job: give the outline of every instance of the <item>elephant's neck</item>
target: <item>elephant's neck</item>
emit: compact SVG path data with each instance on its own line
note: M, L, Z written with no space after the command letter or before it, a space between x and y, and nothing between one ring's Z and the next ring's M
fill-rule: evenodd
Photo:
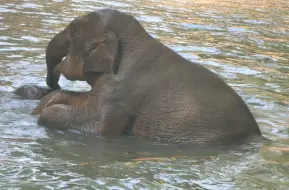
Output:
M154 64L153 60L156 55L161 51L162 51L162 44L161 44L146 32L145 31L136 36L131 37L127 36L123 36L119 41L119 48L118 63L119 61L118 73L127 73L127 72L137 68L142 65L143 66L148 63L150 64Z
M88 73L85 75L85 79L88 84L92 87L95 86L98 80L101 77L102 73Z
M87 79L87 83L90 85L92 90L97 91L102 91L102 87L103 88L105 84L107 84L110 79L111 81L112 75L113 74L102 74L98 75L94 73L95 74L91 74L91 76L87 76L90 78Z

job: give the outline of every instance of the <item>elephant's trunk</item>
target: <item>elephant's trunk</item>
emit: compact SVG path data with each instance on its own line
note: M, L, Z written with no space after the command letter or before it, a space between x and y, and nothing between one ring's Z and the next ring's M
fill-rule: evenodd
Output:
M53 89L53 90L60 89L60 87L58 83L60 77L60 73L59 73L55 70L55 66L61 62L63 57L65 57L68 51L69 41L67 35L67 29L66 29L56 34L49 43L46 49L46 58L47 72L47 76L46 81L47 85Z

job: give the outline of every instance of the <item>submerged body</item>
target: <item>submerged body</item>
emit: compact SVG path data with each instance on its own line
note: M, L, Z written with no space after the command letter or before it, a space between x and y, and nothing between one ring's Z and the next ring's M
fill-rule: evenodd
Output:
M53 91L53 89L45 87L43 87L35 85L25 85L18 87L14 92L16 95L24 99L40 99L46 95Z
M53 95L42 100L41 105L45 105L54 97L54 105L40 106L41 113L38 124L49 127L70 128L93 132L106 136L117 136L125 134L148 137L157 140L179 143L220 143L251 136L262 135L252 114L240 96L220 78L215 74L199 64L190 62L158 41L148 34L136 19L129 15L113 10L100 10L75 19L69 26L54 37L47 47L46 56L48 72L47 77L47 84L54 89L58 89L59 74L63 74L68 80L86 80L92 87L82 104L76 106L68 101L64 104L62 100L57 101L58 94L64 91L55 90ZM69 93L72 99L76 100L80 93L73 94ZM60 62L65 55L65 60Z

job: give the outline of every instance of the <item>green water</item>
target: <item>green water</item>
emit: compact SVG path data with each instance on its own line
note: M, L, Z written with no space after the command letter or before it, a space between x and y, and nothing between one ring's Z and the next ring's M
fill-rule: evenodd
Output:
M65 0L45 1L1 0L0 7L0 146L0 189L148 189L288 189L289 185L289 55L289 2L285 0L228 0L224 1L212 0L106 0ZM201 64L218 74L237 91L249 106L257 120L263 135L273 142L254 142L236 146L213 148L173 146L132 138L108 139L86 135L73 131L49 130L36 125L37 117L28 115L39 101L19 100L11 92L22 84L38 84L45 86L46 70L44 56L44 50L51 37L67 25L74 17L99 8L113 8L133 14L153 36L188 59ZM66 89L83 90L89 87L81 82L69 82L62 78L59 84ZM156 160L137 161L137 158L160 158Z

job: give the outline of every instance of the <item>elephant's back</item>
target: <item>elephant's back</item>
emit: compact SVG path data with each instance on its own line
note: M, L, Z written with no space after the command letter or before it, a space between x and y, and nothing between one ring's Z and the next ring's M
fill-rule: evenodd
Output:
M199 65L188 63L181 65L171 67L171 71L167 71L163 78L151 87L150 92L145 98L136 116L133 132L135 135L148 136L147 135L159 140L165 140L173 142L182 142L209 143L217 141L227 140L256 134L260 135L260 130L252 114L244 102L237 93L215 74L203 67Z

